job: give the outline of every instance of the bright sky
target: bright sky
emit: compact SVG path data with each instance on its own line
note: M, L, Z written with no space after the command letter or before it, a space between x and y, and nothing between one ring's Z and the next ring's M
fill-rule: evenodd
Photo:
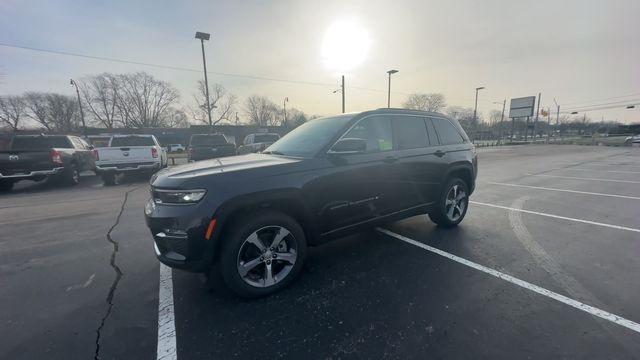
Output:
M392 79L392 106L400 106L408 94L414 92L439 92L445 94L450 105L473 107L474 87L486 86L480 94L479 110L485 114L501 107L492 103L507 98L542 94L542 107L553 107L554 96L564 108L594 104L640 102L640 0L486 1L362 0L284 1L36 1L2 0L0 4L0 43L40 48L188 68L201 69L200 43L193 38L195 31L210 32L213 38L206 45L208 68L211 72L240 74L330 85L278 82L212 74L209 80L223 85L242 99L251 94L265 95L277 103L288 96L290 105L311 114L329 115L340 111L340 94L331 93L339 86L339 66L351 65L346 74L347 112L386 106L387 69L399 69ZM36 52L0 46L0 96L32 90L74 94L68 79L96 73L146 71L180 89L183 103L190 102L201 73L161 69ZM587 116L596 120L640 121L640 105L633 109L614 109L587 112ZM346 52L346 58L335 59L336 49ZM353 47L340 41L353 41Z

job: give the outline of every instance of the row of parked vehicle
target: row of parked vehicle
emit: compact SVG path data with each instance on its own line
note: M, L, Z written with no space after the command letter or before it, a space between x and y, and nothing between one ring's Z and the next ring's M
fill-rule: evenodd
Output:
M145 173L152 174L168 165L167 150L174 152L186 151L181 144L172 144L165 148L161 146L155 136L143 134L110 136L107 141L96 143L96 147L80 137L71 135L42 135L18 135L14 136L7 150L0 151L0 191L10 191L15 183L21 180L41 181L47 178L62 185L75 185L79 183L81 171L93 171L102 178L105 185L114 185L118 175L125 173ZM225 134L193 134L186 149L189 162L261 151L279 139L279 134L248 134L241 146L237 148L234 143L228 141Z

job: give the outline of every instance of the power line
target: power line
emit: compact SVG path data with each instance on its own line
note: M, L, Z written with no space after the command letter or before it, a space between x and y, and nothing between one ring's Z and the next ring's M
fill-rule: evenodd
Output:
M629 106L635 106L640 105L640 101L636 101L638 102L633 102L624 104L612 105L596 107L584 109L576 110L566 110L559 112L562 114L569 114L574 111L580 112L584 113L584 112L600 110L613 109L621 108L625 108Z
M629 97L636 96L640 95L640 93L636 93L632 94L624 95L610 97L606 98L595 99L586 101L582 101L572 102L561 104L562 105L571 105L588 103L593 102L597 102L607 100L617 99Z
M628 100L624 100L611 102L596 104L586 105L574 107L564 108L564 110L579 110L583 108L593 107L610 105L626 103L631 102L635 102L640 101L640 99L626 99Z
M53 54L77 57L105 61L129 64L145 66L172 70L201 73L201 70L191 68L150 63L122 59L107 57L97 56L71 52L38 48L11 44L4 43L0 43L0 46ZM231 73L216 72L208 71L208 73L215 75L258 80L281 82L299 84L318 86L335 86L335 84L284 79L260 76ZM371 91L376 89L367 89Z

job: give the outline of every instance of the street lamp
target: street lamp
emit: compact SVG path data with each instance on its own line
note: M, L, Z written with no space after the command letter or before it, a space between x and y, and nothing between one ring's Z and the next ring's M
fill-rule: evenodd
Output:
M195 37L196 39L200 39L201 43L203 63L204 70L205 86L206 102L208 119L209 123L210 131L212 131L212 125L211 110L209 94L208 80L207 73L205 53L204 45L204 41L210 39L210 33L196 32Z
M83 134L86 138L86 126L84 117L83 110L78 87L76 83L73 79L70 79L70 85L75 87L77 95L78 104L80 112L82 124L83 126Z
M400 72L397 70L394 69L387 71L388 77L388 108L390 108L390 99L391 81L391 75Z
M283 106L284 120L282 125L286 125L287 119L286 108L286 104L289 100L288 97L285 97L283 101Z
M500 125L500 129L499 133L500 133L499 143L503 142L502 141L503 135L503 123L505 110L506 104L506 98L502 101L504 102L492 102L495 104L501 104L503 105L502 110Z
M478 94L479 90L485 89L485 87L479 87L475 88L475 100L474 113L473 118L474 126L476 126L476 132L477 130L477 110Z

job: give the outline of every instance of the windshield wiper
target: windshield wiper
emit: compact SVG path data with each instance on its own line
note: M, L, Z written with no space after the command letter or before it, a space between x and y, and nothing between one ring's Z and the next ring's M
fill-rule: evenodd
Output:
M286 155L285 154L279 151L275 151L271 150L273 151L264 151L261 153L266 154L282 155Z

